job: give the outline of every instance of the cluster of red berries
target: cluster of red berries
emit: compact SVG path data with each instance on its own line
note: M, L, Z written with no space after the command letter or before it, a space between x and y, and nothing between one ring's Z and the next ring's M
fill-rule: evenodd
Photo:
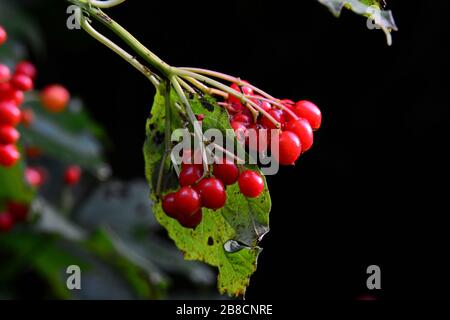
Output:
M6 167L12 167L20 158L20 154L17 148L16 144L20 137L20 135L16 128L21 121L27 127L33 120L33 114L31 110L27 109L21 110L20 107L24 100L24 92L32 90L34 86L34 81L37 71L34 65L27 61L22 61L16 65L13 73L7 65L0 63L0 165ZM70 99L70 94L63 86L57 85L48 85L41 93L41 101L43 105L48 111L55 112L60 112L66 107ZM7 33L1 25L0 28L0 46L7 41Z
M250 170L245 170L240 173L239 167L232 161L224 157L223 161L213 164L212 176L203 177L204 173L204 168L202 164L194 164L192 151L183 154L181 171L179 177L179 183L181 188L176 192L166 195L162 201L162 206L165 213L170 217L178 220L183 227L195 229L199 225L202 220L202 208L217 210L224 207L227 199L226 186L232 185L238 183L241 193L247 197L254 198L258 197L264 190L264 180L257 172Z
M0 233L5 233L11 231L17 223L21 223L26 221L28 217L29 209L28 205L21 203L12 201L7 203L5 212L0 212Z
M238 92L243 94L263 110L265 114L260 113L256 121L247 107L243 105L240 99L231 95L230 94L225 104L231 116L230 124L235 131L238 137L247 137L250 129L255 130L257 139L257 151L262 152L270 149L272 139L278 139L279 147L279 152L272 154L281 165L293 165L303 152L307 151L312 147L314 139L313 131L319 129L321 125L322 117L320 109L313 103L305 100L296 102L287 99L283 100L279 100L267 99L260 95L254 93L252 87L245 85L239 86L234 83L230 87ZM260 135L259 131L263 129L267 129L267 135ZM266 114L271 116L275 120L276 124L268 118ZM274 136L271 133L273 129L279 129Z
M0 63L0 165L7 167L13 166L20 159L20 154L16 146L16 143L20 137L20 135L16 128L22 119L21 111L19 108L23 102L24 98L24 92L32 90L34 86L34 79L36 75L36 68L30 63L25 61L17 64L13 74L9 67ZM7 34L4 29L0 26L0 46L7 40Z

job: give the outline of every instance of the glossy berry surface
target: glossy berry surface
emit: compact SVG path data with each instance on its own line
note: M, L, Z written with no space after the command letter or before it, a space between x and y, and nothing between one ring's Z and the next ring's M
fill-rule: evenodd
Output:
M34 111L31 109L24 108L26 109L22 109L21 116L21 122L25 127L29 127L32 123L34 119Z
M2 212L4 213L0 213L0 232L5 233L11 231L14 225L14 220L12 216L7 212Z
M11 74L10 70L6 65L2 64L0 64L0 83L4 83L10 80Z
M14 144L19 140L20 136L20 134L14 127L10 126L0 125L0 144L3 145Z
M178 191L176 195L176 204L178 215L178 217L184 216L188 216L192 215L198 211L201 207L201 200L200 196L196 190L189 186L185 186Z
M262 177L256 172L251 170L247 170L242 172L239 178L238 183L241 193L245 196L251 198L255 198L259 196L263 192L264 188L264 181Z
M297 102L294 109L295 113L300 117L306 119L310 124L313 130L316 130L320 128L322 120L322 115L320 109L313 103L309 101L303 100L298 102Z
M180 174L179 178L179 182L181 186L189 186L195 184L201 178L203 173L202 166L200 165L188 165L183 168Z
M36 67L30 62L26 61L22 61L17 64L15 69L15 73L25 75L33 79L36 77L37 73Z
M224 185L231 185L237 182L237 181L239 177L239 170L236 164L232 161L226 158L224 158L221 164L214 164L213 167L213 173L216 178L220 180L221 180Z
M72 165L74 166L70 166L65 170L64 177L64 183L69 186L71 186L76 185L79 181L81 177L81 168L78 166Z
M177 219L178 217L178 213L176 203L176 193L169 193L163 198L162 203L162 208L166 215L172 218Z
M284 111L279 109L273 109L268 112L268 113L278 122L283 126L286 122L286 116ZM270 121L267 117L263 116L260 120L260 124L269 129L275 129L277 128L275 124Z
M19 123L21 119L21 112L20 110L14 103L10 102L0 102L0 125L4 125L17 126Z
M60 85L51 85L43 89L41 93L41 101L43 105L48 111L53 112L62 112L67 106L69 102L70 98L70 94L68 90L64 87Z
M20 158L20 154L17 149L15 145L9 144L11 145L0 145L0 165L4 166L5 167L10 167L17 163L17 162Z
M195 188L199 193L201 197L202 202L202 206L211 209L216 210L224 207L226 202L227 196L224 185L219 179L215 178L206 178L199 182Z
M45 175L43 170L37 168L29 167L25 169L25 177L30 186L36 187L40 187L44 183L45 179Z
M274 152L274 157L278 160L281 165L294 165L296 160L300 157L302 150L301 143L299 137L295 133L288 131L283 131L278 136L279 148L278 153Z
M181 215L178 219L179 222L183 227L191 229L195 229L201 222L203 217L202 211L200 208L198 211L191 215Z
M8 202L7 207L8 211L15 221L23 222L27 219L29 211L29 206L25 204L17 202Z
M12 86L17 89L21 91L28 91L33 89L33 81L29 76L22 74L17 74L12 77L11 82Z
M300 118L296 120L292 120L288 122L285 128L286 130L295 133L299 138L301 143L302 151L302 152L306 152L307 151L312 147L314 139L314 134L310 124L309 123L306 119Z
M7 33L5 29L0 25L0 46L4 44L7 40Z
M228 102L232 104L241 104L240 99L230 94L229 94L228 98ZM231 86L231 89L235 90L238 93L242 93L240 88L237 84L233 83Z

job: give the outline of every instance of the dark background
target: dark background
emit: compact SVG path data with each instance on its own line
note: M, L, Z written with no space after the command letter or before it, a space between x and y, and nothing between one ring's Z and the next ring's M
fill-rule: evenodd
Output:
M283 168L277 176L268 177L272 195L271 231L262 242L264 249L248 292L248 298L354 298L367 293L365 269L372 264L380 265L382 272L382 290L372 295L382 298L401 298L448 297L448 237L447 132L449 123L448 62L449 52L448 1L388 1L389 8L393 10L400 31L393 34L393 47L387 47L383 32L367 30L365 19L345 11L340 19L336 19L316 1L252 1L237 0L223 2L213 1L130 1L108 13L171 65L204 67L242 77L280 98L309 99L320 105L324 115L323 127L317 134L314 149L305 155L295 168ZM107 129L113 142L110 156L115 173L126 179L144 176L144 164L141 150L144 139L144 127L155 90L139 73L81 31L68 31L65 26L66 2L41 2L29 1L29 12L39 18L48 46L47 57L35 57L40 73L38 87L49 82L61 82L84 98L92 113Z

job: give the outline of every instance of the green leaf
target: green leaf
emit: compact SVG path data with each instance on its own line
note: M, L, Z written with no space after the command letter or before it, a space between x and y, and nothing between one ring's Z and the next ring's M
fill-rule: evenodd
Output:
M392 44L391 30L397 31L398 29L394 20L392 12L389 10L383 10L385 0L317 0L328 8L337 17L339 17L341 12L344 7L354 12L359 15L365 16L369 19L367 23L368 28L373 29L373 28L382 29L385 33L388 45Z
M30 203L35 195L35 190L25 181L24 174L25 166L23 161L19 161L16 165L10 168L7 168L0 166L0 204L6 201L10 201L12 200L25 203Z
M257 259L261 250L258 246L258 242L269 230L269 214L271 206L270 196L267 187L258 199L246 199L239 191L237 185L227 187L227 204L223 209L215 211L204 209L202 223L194 230L186 229L177 222L164 214L160 200L155 193L156 183L160 164L163 157L166 119L166 109L164 95L157 93L154 102L150 119L147 124L147 138L144 148L147 178L151 186L154 203L153 211L157 219L167 230L179 249L183 251L186 259L202 261L219 268L218 286L221 293L227 293L231 296L243 296L249 283L249 279L256 269ZM190 104L195 114L204 114L203 129L215 128L221 130L224 134L226 129L231 129L227 112L210 97L206 97L201 99L195 98L190 99ZM162 190L163 194L175 190L179 186L168 156L164 164ZM174 106L180 100L172 91L170 112L171 130L182 128L184 118ZM247 166L253 170L260 170L255 166Z

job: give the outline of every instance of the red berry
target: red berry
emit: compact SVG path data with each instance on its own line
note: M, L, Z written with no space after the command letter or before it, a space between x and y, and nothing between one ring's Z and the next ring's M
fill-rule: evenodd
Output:
M219 179L213 178L206 178L199 182L195 188L199 193L201 197L203 207L215 210L219 209L225 206L227 196L224 185Z
M25 204L16 202L9 202L7 205L7 209L8 211L14 219L15 221L22 222L26 220L27 219L29 210L29 206Z
M14 225L14 220L10 213L6 212L2 212L4 213L0 213L0 232L6 233L7 232L11 231Z
M248 138L246 142L249 147L250 150L256 151L260 153L265 151L267 150L269 146L270 136L270 130L267 130L263 125L259 124L254 124L248 131L247 136ZM256 139L256 149L254 144L254 142L255 144L254 139Z
M70 99L70 94L68 90L64 87L60 85L49 85L41 91L41 101L43 105L48 111L53 112L62 112L66 107Z
M23 109L21 113L21 122L25 127L29 127L30 126L34 119L34 111L31 109L29 108L25 108L27 109Z
M2 64L0 64L0 83L5 83L9 81L11 76L11 74L10 70L6 65Z
M178 191L176 195L176 204L178 215L178 217L185 216L190 216L197 212L201 207L201 200L200 196L196 190L189 186L185 186Z
M66 185L71 186L75 185L79 182L81 175L81 169L79 166L73 165L74 166L69 166L66 170L64 174L64 181Z
M17 149L15 145L9 144L11 145L0 145L0 165L4 166L5 167L10 167L17 163L17 162L20 158L20 154Z
M271 110L272 110L272 105L267 101L263 100L253 99L253 101L265 111L268 112ZM256 98L263 98L263 97L259 95L255 95Z
M44 184L45 178L45 173L43 169L38 168L29 167L25 169L25 177L27 182L33 187L39 187Z
M231 94L229 94L228 98L228 102L232 104L241 104L241 103L240 99L236 97ZM239 93L242 93L240 87L235 83L234 82L231 86L232 89Z
M302 152L306 152L307 151L312 147L314 139L314 134L310 124L309 123L306 119L305 119L300 118L296 120L292 120L288 122L285 129L288 131L295 133L299 138L301 143L302 151Z
M245 141L247 134L247 128L243 123L239 122L234 122L234 121L230 123L230 124L235 133L236 136L238 140L239 141L243 143Z
M255 198L259 196L263 192L264 188L264 181L260 174L254 171L250 170L245 170L247 171L242 172L239 178L238 183L241 193L245 196L251 198Z
M7 33L5 29L1 26L0 27L0 46L3 45L6 41L8 37L7 38Z
M250 96L254 94L254 92L252 88L247 86L242 86L241 89L242 93L246 95L249 95Z
M19 139L20 138L20 134L14 127L5 125L0 125L0 144L6 145L11 144L15 144Z
M286 122L286 116L284 111L279 109L273 109L268 112L268 113L278 122L283 126ZM261 119L260 120L260 124L269 129L275 129L277 128L274 123L271 122L268 118L263 115Z
M184 215L179 217L178 220L181 225L186 228L194 229L201 223L202 219L202 211L200 208L198 211L191 215Z
M200 114L196 115L196 117L197 121L202 122L204 120L205 116L204 114Z
M28 91L33 89L34 83L33 85L33 81L29 76L22 74L16 74L12 77L11 82L12 86L17 89L23 91Z
M236 164L232 161L226 158L224 158L221 164L214 164L213 167L213 173L215 177L222 181L224 185L231 185L237 182L237 181L239 177L239 170Z
M196 166L202 169L203 169L203 162L202 155L200 149L196 150L195 152L192 150L186 149L188 150L183 150L182 158L181 161L182 169L184 169L191 166Z
M12 103L17 106L20 106L23 102L24 98L24 94L23 92L12 87L10 83L6 83L0 84L0 102L8 102Z
M163 198L162 202L162 206L163 210L166 214L168 216L172 218L177 219L178 217L178 213L176 203L176 193L169 193Z
M278 138L279 146L278 153L272 151L274 156L278 161L282 165L294 165L296 160L298 159L301 154L302 149L300 140L298 136L294 133L289 131L285 131L278 134L276 138Z
M313 103L309 101L304 100L302 101L297 102L294 110L297 115L302 118L306 119L310 124L313 130L316 130L320 128L322 119L322 115L320 109Z
M26 61L22 61L17 64L15 69L15 73L25 75L33 79L36 77L37 73L36 67L30 62Z
M194 165L190 165L192 166L187 166L184 168L182 170L179 177L179 182L181 186L189 186L195 184L201 178L203 174L203 170L202 166Z
M20 121L21 117L21 112L19 108L14 104L11 102L0 102L0 125L4 125L17 126Z
M242 113L237 113L237 114L233 116L231 121L233 122L237 122L241 123L245 125L250 125L252 122L252 120L250 116Z

